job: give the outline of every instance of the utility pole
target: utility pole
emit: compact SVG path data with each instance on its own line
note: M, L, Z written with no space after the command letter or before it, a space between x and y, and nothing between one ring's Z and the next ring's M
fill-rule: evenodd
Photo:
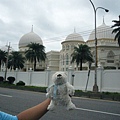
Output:
M5 67L5 72L4 77L4 81L6 81L7 71L8 64L8 60L10 48L10 41L9 44L7 47L8 47L7 51L7 55Z

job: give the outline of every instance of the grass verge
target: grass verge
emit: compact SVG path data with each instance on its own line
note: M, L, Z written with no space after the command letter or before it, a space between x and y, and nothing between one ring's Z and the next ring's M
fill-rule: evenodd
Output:
M75 95L73 96L82 97L93 98L97 99L112 100L116 101L120 101L120 93L114 92L116 93L106 92L98 92L96 93L91 91L85 92L81 90L75 90ZM43 87L31 86L19 86L12 84L6 84L0 83L0 87L8 88L12 89L25 90L39 92L47 93L46 92L47 87Z

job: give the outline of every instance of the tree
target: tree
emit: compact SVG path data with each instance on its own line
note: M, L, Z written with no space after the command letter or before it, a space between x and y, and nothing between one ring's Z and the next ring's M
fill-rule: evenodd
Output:
M80 44L82 45L78 45L77 48L75 45L73 53L71 55L72 58L71 63L76 62L76 63L78 67L80 63L80 70L82 70L82 63L84 63L88 61L91 62L93 62L93 57L90 50L90 49L91 48L86 45Z
M120 46L120 14L119 16L119 20L115 20L111 21L114 22L114 25L111 27L114 28L112 32L112 33L116 33L115 38L115 40L118 40L119 48Z
M0 67L1 65L1 64L6 62L7 54L4 50L3 52L0 48Z
M38 43L31 43L27 45L28 49L28 50L25 51L25 55L26 59L32 63L34 63L34 68L32 69L36 70L36 63L41 61L45 61L46 57L45 48L44 46Z
M21 53L17 51L15 51L11 52L11 54L9 55L8 62L8 69L15 69L13 70L17 69L15 68L22 69L24 66L25 60L24 62L25 58L26 57L23 57Z

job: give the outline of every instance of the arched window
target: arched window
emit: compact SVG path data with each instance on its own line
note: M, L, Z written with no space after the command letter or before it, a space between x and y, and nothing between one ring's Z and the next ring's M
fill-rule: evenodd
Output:
M74 45L71 45L71 50L74 50Z
M66 45L66 50L69 50L69 45Z
M65 49L65 46L63 44L62 48L64 52Z
M67 53L66 55L66 65L70 64L69 63L69 57Z
M61 54L60 59L60 63L62 66L62 59L63 61L62 57L63 57Z
M63 56L61 55L60 55L60 59L61 61Z
M63 56L63 66L64 64L64 54Z
M107 62L110 63L114 63L114 55L113 51L109 51L107 55Z

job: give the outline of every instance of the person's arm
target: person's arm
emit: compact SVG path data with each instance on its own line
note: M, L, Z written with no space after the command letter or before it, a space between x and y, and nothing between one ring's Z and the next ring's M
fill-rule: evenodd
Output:
M50 103L50 99L47 99L41 103L37 105L22 112L17 115L18 119L19 120L38 120L40 118L48 111L47 108Z

